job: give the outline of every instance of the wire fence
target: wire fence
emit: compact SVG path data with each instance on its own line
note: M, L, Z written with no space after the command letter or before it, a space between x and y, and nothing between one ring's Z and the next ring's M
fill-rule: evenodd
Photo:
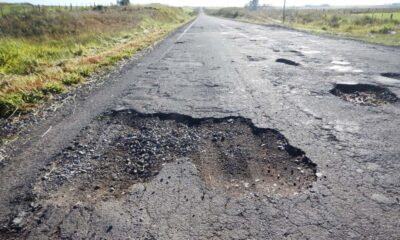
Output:
M98 5L95 3L88 4L82 5L77 5L69 4L54 6L37 5L29 4L1 4L0 2L0 17L4 16L8 14L31 13L33 12L38 13L44 13L50 11L74 11L97 10L101 10L105 7L102 5ZM113 6L115 5L111 3L107 6Z

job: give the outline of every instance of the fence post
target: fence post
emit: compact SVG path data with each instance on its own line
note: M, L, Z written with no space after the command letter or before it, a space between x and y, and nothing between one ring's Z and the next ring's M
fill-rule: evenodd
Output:
M284 0L283 11L282 22L285 23L286 15L286 0Z

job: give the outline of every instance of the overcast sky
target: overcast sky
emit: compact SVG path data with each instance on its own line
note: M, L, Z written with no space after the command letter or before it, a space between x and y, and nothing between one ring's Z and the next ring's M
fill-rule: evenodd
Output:
M156 2L170 5L179 6L242 6L246 4L249 0L131 0L131 3L149 3ZM315 5L323 4L327 4L339 6L354 5L378 5L391 3L396 1L378 0L287 0L287 5L292 6L302 6L306 4ZM92 0L88 1L80 0L66 0L62 1L52 0L12 0L4 1L0 0L0 2L29 2L34 4L57 5L68 5L71 3L74 5L79 5L94 4L92 3L107 5L116 2L111 0ZM261 4L267 3L274 5L282 5L283 0L260 0Z

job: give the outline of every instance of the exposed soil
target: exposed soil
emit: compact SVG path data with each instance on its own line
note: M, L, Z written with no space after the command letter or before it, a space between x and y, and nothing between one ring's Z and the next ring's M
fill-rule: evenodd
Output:
M276 62L281 63L282 63L293 66L299 66L300 64L291 60L282 58L280 58L276 59Z
M336 84L334 88L329 92L335 95L346 101L361 105L376 106L384 105L384 104L396 102L398 99L396 95L386 88L374 85L364 84Z

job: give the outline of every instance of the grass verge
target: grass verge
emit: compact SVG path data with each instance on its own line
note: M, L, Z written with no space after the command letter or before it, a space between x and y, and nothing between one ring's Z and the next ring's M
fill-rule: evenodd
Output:
M325 9L313 9L291 8L287 10L286 25L292 28L308 31L319 34L326 34L349 38L357 39L372 43L376 43L385 45L400 46L400 9L335 9L331 8ZM234 19L246 22L262 24L281 24L282 14L281 10L269 7L259 9L254 11L244 8L234 8L208 9L207 12L211 15Z
M70 86L82 83L93 74L113 66L123 59L129 58L137 52L147 47L164 36L193 18L194 12L187 9L176 8L155 4L149 5L125 7L98 7L85 10L58 11L51 8L47 9L42 7L40 11L34 9L28 12L24 11L4 15L0 17L0 117L7 117L17 112L26 112L52 97L53 95L67 91Z

